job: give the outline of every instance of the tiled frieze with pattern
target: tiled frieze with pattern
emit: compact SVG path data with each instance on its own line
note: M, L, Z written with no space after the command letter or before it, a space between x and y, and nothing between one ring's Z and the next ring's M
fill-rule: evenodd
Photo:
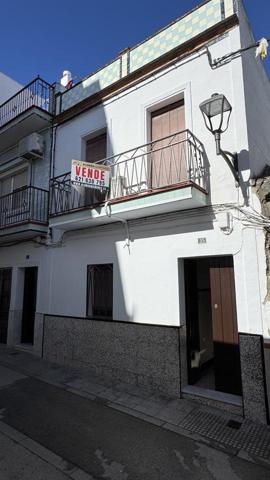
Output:
M221 21L221 4L220 0L212 0L184 17L145 42L132 50L130 53L130 71L132 72L161 56L176 47L182 44Z
M226 18L234 14L234 1L232 0L224 0L225 17Z
M120 79L120 59L118 59L96 73L90 76L69 91L62 95L62 100L61 111L64 111L81 101L99 91L110 85Z
M65 92L57 100L57 113L65 111L85 99L131 73L163 55L174 48L193 38L222 20L231 16L234 12L234 0L210 0L177 21L172 24L144 42L129 51L125 51L119 58L78 84L69 91Z

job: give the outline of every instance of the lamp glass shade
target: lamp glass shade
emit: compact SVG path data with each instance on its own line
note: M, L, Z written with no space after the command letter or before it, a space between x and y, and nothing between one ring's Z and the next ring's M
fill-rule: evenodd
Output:
M205 101L200 104L200 109L204 115L205 114L208 118L211 118L217 115L221 115L232 110L232 108L229 102L225 96L221 94L213 94L211 98Z
M213 133L213 134L217 132L221 133L227 130L230 117L232 111L232 107L226 97L222 94L216 94L211 95L211 98L205 101L200 104L200 109L202 113L207 129Z

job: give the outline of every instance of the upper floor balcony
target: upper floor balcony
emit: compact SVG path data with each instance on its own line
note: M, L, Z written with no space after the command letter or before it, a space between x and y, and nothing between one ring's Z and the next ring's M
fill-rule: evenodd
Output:
M6 101L0 107L0 139L1 151L16 143L22 138L34 132L42 129L48 126L51 121L53 109L53 87L41 78L38 77L31 82Z
M12 242L29 238L46 233L47 231L48 217L48 191L31 186L28 186L19 188L11 193L0 197L0 243Z
M119 218L129 219L204 206L207 200L208 169L203 145L191 131L185 130L157 140L105 159L98 163L110 167L110 188L102 190L73 185L71 181L71 171L52 179L50 193L50 225L67 230L72 229L119 221Z

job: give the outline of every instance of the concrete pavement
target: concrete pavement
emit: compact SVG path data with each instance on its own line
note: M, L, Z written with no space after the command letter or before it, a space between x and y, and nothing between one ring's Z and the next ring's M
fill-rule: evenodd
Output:
M200 408L192 402L172 400L147 396L147 392L128 392L123 390L124 386L109 386L90 379L80 373L45 362L29 354L1 347L0 352L0 404L0 445L3 445L3 452L0 456L0 478L4 480L14 478L39 478L37 474L30 476L14 476L14 472L11 468L19 467L25 458L28 469L34 468L30 460L31 455L37 455L39 463L36 472L42 470L42 460L47 464L42 479L81 478L87 474L89 479L135 480L139 479L156 480L199 479L234 480L239 479L270 478L269 470L262 465L256 465L257 457L240 448L235 448L232 443L227 445L185 429L180 425L191 415L200 414ZM8 441L18 442L10 447L10 452L17 448L16 465L10 463L8 453ZM34 448L24 456L23 450L28 444ZM267 457L259 460L267 466ZM56 475L47 469L56 468ZM18 436L15 441L10 432ZM236 430L232 432L235 440ZM214 414L206 410L205 414ZM221 420L228 420L222 415Z
M72 469L68 468L67 462L48 451L15 430L0 422L0 476L1 480L29 480L31 479L38 480L90 480L94 478L74 466Z

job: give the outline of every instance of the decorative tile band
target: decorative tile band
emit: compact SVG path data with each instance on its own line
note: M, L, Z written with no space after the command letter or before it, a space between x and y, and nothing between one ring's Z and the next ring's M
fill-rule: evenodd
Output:
M76 104L115 82L121 78L133 72L201 33L234 13L234 0L210 0L177 21L165 28L155 35L133 49L124 51L120 57L114 61L72 88L71 90L63 93L57 101L57 113L65 111Z
M120 59L118 59L96 73L90 76L86 79L67 92L62 95L62 100L61 111L64 111L71 107L77 103L92 95L101 90L120 79Z
M221 4L220 0L213 0L197 9L148 40L131 51L131 55L130 62L131 66L130 71L132 72L161 56L181 44L184 43L212 26L221 21Z
M234 14L234 0L224 0L225 16L225 18L227 18L232 15Z

